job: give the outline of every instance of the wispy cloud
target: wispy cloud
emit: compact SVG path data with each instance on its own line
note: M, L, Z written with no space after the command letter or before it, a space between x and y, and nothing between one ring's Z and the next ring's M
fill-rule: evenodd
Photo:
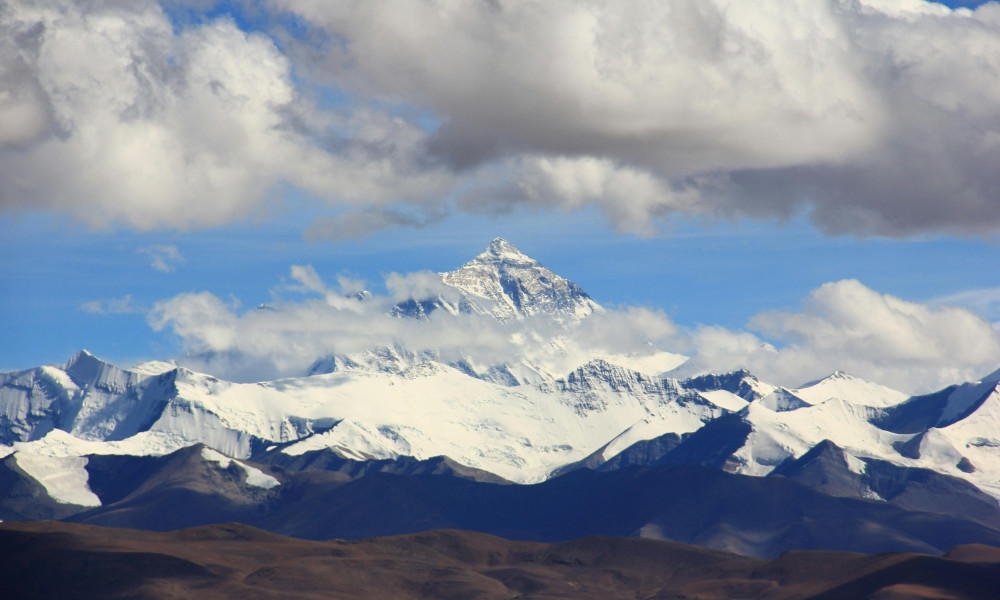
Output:
M117 298L89 301L80 306L81 310L90 313L103 315L126 314L143 313L148 310L134 303L132 294L128 294L120 298Z
M1000 288L986 288L984 289L972 290L935 298L929 302L934 305L950 305L965 306L983 314L994 320L1000 320Z
M185 261L176 245L151 245L137 250L137 253L150 255L150 266L159 271L167 273L175 271L177 264L181 263Z

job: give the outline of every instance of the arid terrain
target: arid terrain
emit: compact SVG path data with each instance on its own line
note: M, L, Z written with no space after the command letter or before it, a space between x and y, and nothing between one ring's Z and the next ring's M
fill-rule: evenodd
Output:
M992 599L1000 589L1000 549L976 545L958 547L942 557L908 553L866 554L823 551L795 551L767 560L657 540L599 537L554 544L510 541L480 533L440 530L404 536L348 541L310 541L294 539L235 524L212 525L163 533L52 522L0 524L0 577L4 599L80 598L319 599L556 599L736 599L861 598Z

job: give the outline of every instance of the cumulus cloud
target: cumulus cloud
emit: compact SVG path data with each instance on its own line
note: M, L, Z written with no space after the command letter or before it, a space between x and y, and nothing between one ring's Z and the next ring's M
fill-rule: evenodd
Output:
M676 212L774 219L805 211L822 230L837 234L908 236L926 231L992 235L1000 223L1000 26L1000 3L955 10L920 0L831 0L822 2L697 0L621 2L606 0L464 0L441 5L420 0L399 0L388 11L380 2L276 0L252 8L262 31L247 32L225 17L175 23L156 2L9 1L0 17L0 208L66 211L95 226L122 224L139 229L208 227L264 214L288 185L327 207L306 235L315 238L358 237L383 227L421 227L459 210L499 213L520 207L567 210L596 205L619 230L647 234ZM197 12L212 2L186 2ZM297 32L281 27L291 17Z
M717 327L704 327L691 334L695 365L704 369L748 368L764 379L786 385L796 385L840 370L908 392L925 392L958 382L975 379L995 369L1000 362L1000 333L982 316L964 307L915 303L873 291L854 279L825 284L813 291L798 312L775 311L758 314L747 324L750 331L736 332Z
M515 204L571 209L586 204L598 205L621 230L647 232L656 218L677 211L775 217L806 210L818 226L832 233L907 235L922 231L995 233L999 222L1000 119L1000 4L956 11L921 0L733 3L721 0L669 2L556 1L543 3L515 1L450 3L446 8L416 0L399 2L388 12L376 3L276 0L276 4L324 31L333 41L319 51L298 56L310 73L366 94L430 111L441 121L428 145L430 152L476 183L463 191L466 207L502 212Z
M418 127L386 114L359 109L334 113L317 110L295 87L290 62L267 35L241 31L232 20L221 18L177 29L153 1L95 3L64 0L42 3L12 0L0 12L0 176L0 207L7 210L45 209L69 212L97 228L120 223L137 229L209 227L261 215L274 200L276 185L291 184L322 200L346 206L401 199L418 203L439 196L443 170L417 166L422 135Z

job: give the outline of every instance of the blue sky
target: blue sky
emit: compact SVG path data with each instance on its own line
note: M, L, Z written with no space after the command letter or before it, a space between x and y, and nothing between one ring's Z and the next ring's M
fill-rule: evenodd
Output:
M700 346L710 327L797 350L782 359L811 373L838 368L837 354L797 328L806 317L836 330L848 327L822 286L857 279L873 302L908 302L929 312L899 318L919 321L899 337L978 349L959 358L874 352L855 368L897 383L921 368L934 383L1000 366L995 322L1000 321L1000 197L996 195L1000 149L1000 65L1000 6L953 13L923 2L863 2L857 14L775 1L727 12L711 3L678 2L661 15L614 9L605 24L577 5L555 2L536 12L511 1L495 16L459 2L448 15L426 13L418 2L333 8L290 0L270 3L138 3L128 8L16 2L0 24L8 40L0 49L8 100L0 109L0 277L0 371L63 361L81 347L120 363L181 357L194 349L190 324L176 319L154 331L149 314L156 304L194 292L208 292L240 316L261 303L298 301L288 289L291 265L312 265L327 283L345 274L383 295L387 273L454 269L501 235L609 307L642 306L658 310L687 336L676 348L728 366L759 361ZM771 28L776 16L817 29L798 36ZM676 26L677 46L664 45L662 31ZM963 307L960 318L940 307Z

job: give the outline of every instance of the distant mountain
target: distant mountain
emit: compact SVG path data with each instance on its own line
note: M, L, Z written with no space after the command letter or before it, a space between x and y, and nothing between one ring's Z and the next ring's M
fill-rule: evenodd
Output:
M698 395L689 393L676 385L602 361L591 361L563 377L543 384L510 386L488 382L450 366L425 359L400 370L341 370L333 373L254 384L235 384L180 368L158 374L118 369L83 351L63 367L49 366L0 377L0 427L11 434L1 440L9 449L42 455L79 456L90 454L161 455L194 443L203 443L230 456L245 458L279 444L283 453L293 456L326 448L340 448L348 457L387 459L408 456L423 459L446 454L467 467L486 470L513 481L541 481L554 469L583 457L644 419L657 431L691 432L728 410ZM66 369L73 371L81 362L92 366L96 379L74 381Z
M569 318L580 318L605 310L574 283L557 275L520 251L504 239L496 237L485 251L456 270L441 274L442 283L457 291L458 301L441 296L411 299L397 305L393 312L398 316L425 317L435 310L442 309L452 313L461 312L473 312L494 317L501 321L520 319L540 314L553 315Z
M773 470L767 477L785 477L799 482L831 496L884 501L904 509L943 514L981 522L995 528L1000 528L1000 514L996 499L986 494L965 480L943 474L927 469L900 466L887 461L869 458L860 459L852 456L831 442L823 441L801 457L788 460Z
M436 528L456 528L484 532L512 539L563 541L591 535L642 536L690 543L757 556L773 556L791 549L832 549L870 552L900 550L940 553L960 543L1000 544L1000 511L953 485L951 490L933 489L933 485L904 492L926 500L928 491L940 501L957 500L976 510L969 516L958 514L959 504L952 511L905 509L893 503L832 496L785 477L760 478L728 474L714 468L691 465L632 467L603 472L584 469L531 486L476 480L475 474L448 467L448 460L413 462L362 461L351 468L343 462L322 457L285 467L229 459L200 444L160 457L88 456L84 465L99 506L79 506L63 519L86 524L156 530L166 530L222 522L242 522L274 532L308 539L353 538L403 534Z
M316 360L309 375L256 383L235 383L159 361L124 370L83 351L63 363L0 375L0 518L59 518L118 519L117 515L143 515L137 523L156 522L155 514L142 507L162 503L144 495L142 484L161 491L170 506L205 505L205 514L251 522L258 517L276 520L291 488L326 502L329 489L363 489L363 479L406 488L424 476L445 475L435 486L542 483L554 476L603 478L626 468L668 469L694 464L725 473L793 480L837 501L861 500L893 509L967 520L992 529L1000 484L1000 373L915 398L840 372L793 389L772 385L743 370L677 379L664 376L680 358L654 349L642 356L580 353L579 363L563 369L526 355L483 366L466 357L444 359L434 348L414 352L398 343ZM458 270L441 274L441 295L404 302L394 309L400 319L466 313L530 327L535 319L572 326L604 310L573 283L551 272L500 238ZM405 525L452 526L451 517L426 508ZM224 454L226 477L205 456L206 451ZM645 523L615 533L653 535ZM206 505L198 495L203 488L217 494ZM270 488L251 485L271 477L278 483ZM561 340L544 338L556 348Z

